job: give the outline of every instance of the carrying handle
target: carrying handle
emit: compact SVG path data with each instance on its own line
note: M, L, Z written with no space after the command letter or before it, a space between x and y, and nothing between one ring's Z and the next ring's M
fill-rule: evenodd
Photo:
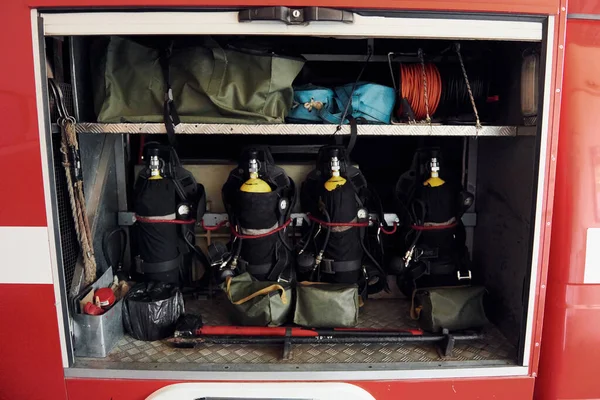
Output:
M285 288L278 284L273 284L258 291L246 297L234 302L232 299L230 289L232 277L227 277L226 290L228 297L234 305L240 305L245 303L259 296L266 295L272 292L277 291L281 291L280 297L283 304L288 304L287 296L285 292Z
M415 306L415 300L416 294L419 289L414 289L412 295L410 311L410 315L411 319L415 320L419 320L421 309L422 311L422 306L416 307Z
M335 22L352 23L354 19L354 15L351 11L334 9L322 7L311 7L291 8L280 6L264 7L241 10L238 15L238 22L265 21L278 21L288 25L300 25L307 24L314 21L324 21Z
M227 54L225 50L213 37L210 36L205 39L204 44L206 47L210 49L213 55L213 69L209 84L207 91L207 94L219 98L227 70L228 62Z
M322 285L326 285L329 283L325 282L321 282L307 281L301 281L303 282L298 282L298 285L305 286Z

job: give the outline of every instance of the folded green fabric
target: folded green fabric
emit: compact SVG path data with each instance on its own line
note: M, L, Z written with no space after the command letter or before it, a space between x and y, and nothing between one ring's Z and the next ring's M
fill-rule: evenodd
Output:
M270 53L260 54L221 48L215 41L208 39L203 44L191 47L175 42L168 62L170 79L176 110L182 122L215 123L283 123L293 103L292 83L304 65L303 59L278 56ZM93 62L96 110L99 122L109 123L128 122L162 122L165 96L165 82L160 62L160 48L143 45L135 41L114 36L92 53L98 57Z
M317 328L322 327L334 328L341 327L353 327L357 325L358 321L358 315L360 303L359 299L358 286L355 284L332 284L322 283L302 282L297 284L296 305L294 317L294 323L307 327L313 327Z
M421 329L431 332L439 332L445 329L451 331L480 328L488 323L483 306L483 297L485 293L485 288L480 286L462 286L458 287L428 288L418 289L413 293L413 304L411 308L411 315L414 319L418 319Z

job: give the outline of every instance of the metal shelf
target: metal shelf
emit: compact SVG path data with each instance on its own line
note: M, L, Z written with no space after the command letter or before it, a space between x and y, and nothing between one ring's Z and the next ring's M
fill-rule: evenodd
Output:
M370 125L359 125L357 133L361 136L460 136L506 137L535 134L535 129L525 128L514 126L484 126L480 129L476 129L474 125L430 125L420 123L416 124ZM318 124L209 124L181 123L175 129L177 134L228 134L251 135L332 135L336 130L336 125ZM144 134L165 134L166 130L162 123L77 123L76 129L78 133ZM350 128L346 125L336 134L350 135Z

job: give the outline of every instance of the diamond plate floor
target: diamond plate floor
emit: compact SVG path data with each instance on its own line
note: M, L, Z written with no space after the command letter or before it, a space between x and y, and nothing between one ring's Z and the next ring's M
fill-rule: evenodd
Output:
M250 366L260 364L276 364L280 366L304 364L326 367L335 364L395 364L400 368L418 365L441 366L461 365L465 363L472 365L513 365L516 359L516 351L492 324L485 329L485 339L477 341L457 343L452 357L441 358L434 344L371 344L293 345L293 359L287 361L281 360L282 346L250 345L222 345L206 344L193 349L180 349L171 347L168 343L160 341L150 342L138 341L126 335L105 359L80 358L76 359L76 367L99 368L167 369L172 370L200 369L209 366L231 364ZM393 299L369 300L360 311L359 327L404 329L417 327L416 323L409 318L409 301ZM186 301L186 311L190 313L200 313L207 325L219 325L228 324L225 300L215 299L211 300Z

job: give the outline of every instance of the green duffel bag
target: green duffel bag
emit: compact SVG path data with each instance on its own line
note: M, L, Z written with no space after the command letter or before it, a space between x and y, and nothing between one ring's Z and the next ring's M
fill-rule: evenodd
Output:
M360 298L357 284L333 284L317 282L302 282L297 284L296 293L296 304L294 318L294 323L301 326L319 328L344 328L355 327L358 323L358 316L360 304Z
M161 46L166 47L164 40L160 46L152 47L125 38L113 36L107 41L98 43L92 54L98 54L100 58L93 62L95 93L95 104L99 122L109 123L128 122L163 122L165 95L167 91L165 76L169 76L175 108L181 122L216 123L283 123L293 103L292 83L304 65L303 59L279 56L268 53L245 52L223 48L210 38L203 39L203 45L190 45L180 40L175 42L168 52L159 50Z
M286 323L291 309L292 291L290 286L272 282L259 281L254 278L248 273L245 273L228 279L224 285L224 289L231 304L232 308L231 318L233 323L237 325L254 326L278 326Z
M411 309L411 317L419 322L421 329L430 332L437 333L445 329L452 331L481 328L488 323L485 313L483 303L485 288L480 286L461 286L455 287L421 288L414 291Z

